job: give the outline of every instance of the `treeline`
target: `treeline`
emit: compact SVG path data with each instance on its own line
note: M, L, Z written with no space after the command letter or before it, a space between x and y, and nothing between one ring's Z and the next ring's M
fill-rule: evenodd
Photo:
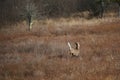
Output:
M8 24L8 22L12 23L20 21L25 19L29 21L27 22L31 22L34 19L40 19L60 17L68 17L75 13L79 13L81 12L88 11L89 13L89 17L103 17L103 13L106 11L113 10L114 13L115 8L118 12L120 16L120 0L0 0L0 22L1 22L0 24ZM111 4L115 4L110 8L109 7L110 3Z

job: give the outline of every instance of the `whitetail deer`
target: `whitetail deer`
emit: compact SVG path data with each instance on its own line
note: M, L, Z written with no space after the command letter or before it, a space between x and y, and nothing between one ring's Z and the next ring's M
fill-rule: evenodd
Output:
M80 50L79 51L80 47L80 45L77 41L75 44L76 44L76 48L72 48L69 42L68 41L69 51L70 49L70 54L73 56L79 56Z

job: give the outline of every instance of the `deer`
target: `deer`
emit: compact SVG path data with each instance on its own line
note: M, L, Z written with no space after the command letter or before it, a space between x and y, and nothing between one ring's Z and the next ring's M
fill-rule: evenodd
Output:
M71 55L74 56L78 57L80 53L80 49L79 51L80 47L80 45L77 41L75 44L76 44L76 48L72 48L70 42L68 42L69 50Z

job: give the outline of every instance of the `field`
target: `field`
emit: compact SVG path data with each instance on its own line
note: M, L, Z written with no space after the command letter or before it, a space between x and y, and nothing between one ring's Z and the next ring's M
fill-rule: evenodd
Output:
M95 19L91 20L77 19L60 19L40 21L34 21L33 28L30 32L28 29L26 22L16 23L18 24L2 27L0 30L0 80L120 80L120 19L112 18L108 18L106 19ZM69 48L67 44L68 40L74 47L74 42L79 42L81 46L80 47L80 53L79 57L72 57L69 53Z

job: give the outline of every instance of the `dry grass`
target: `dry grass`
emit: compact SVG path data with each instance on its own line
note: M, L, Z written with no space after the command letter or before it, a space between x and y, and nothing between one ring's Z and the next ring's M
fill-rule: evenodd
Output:
M71 23L69 23L73 21L69 21L63 22L64 24L63 26L61 20L52 21L50 23L49 21L45 23L41 22L42 24L35 22L33 30L30 32L26 32L22 29L18 29L18 31L15 30L14 32L8 30L12 30L12 28L10 29L2 29L7 31L7 33L3 33L1 30L0 39L0 80L120 80L120 28L120 24L118 19L114 19L116 20L112 22L106 21L108 22L104 22L104 20L101 20L102 24L97 24L92 23L92 20L90 21L92 24L87 23L86 21L82 23L82 22L78 24L75 22ZM69 54L69 50L67 45L67 41L70 41L71 43L78 42L81 44L80 56L78 57L71 57ZM19 33L22 32L24 33ZM7 34L10 33L12 34Z

